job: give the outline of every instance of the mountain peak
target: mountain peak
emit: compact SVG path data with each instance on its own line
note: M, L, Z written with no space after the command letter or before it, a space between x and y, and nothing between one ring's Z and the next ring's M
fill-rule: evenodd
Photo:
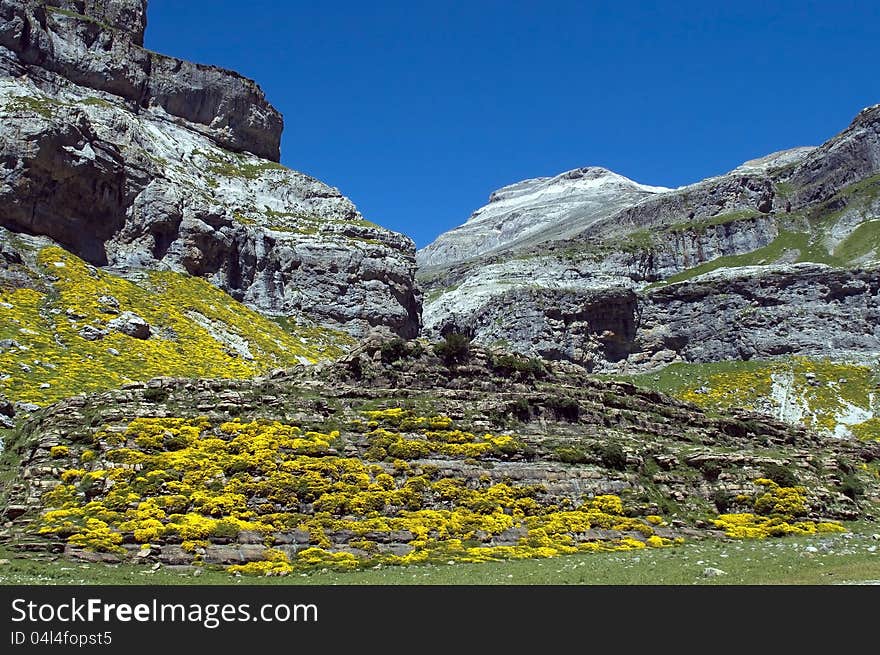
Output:
M604 187L612 186L625 187L655 193L669 191L666 187L643 185L606 168L597 166L588 166L569 170L550 177L541 177L524 180L504 187L492 193L489 198L489 203L520 197L533 192L538 187L545 189L558 186L571 190L578 189L587 193L592 189L598 192Z
M441 236L418 254L420 265L427 266L449 264L519 244L543 241L575 233L623 208L631 206L652 195L669 191L666 187L642 185L603 167L589 166L565 171L554 176L528 179L500 188L489 196L488 204L475 211L466 223Z

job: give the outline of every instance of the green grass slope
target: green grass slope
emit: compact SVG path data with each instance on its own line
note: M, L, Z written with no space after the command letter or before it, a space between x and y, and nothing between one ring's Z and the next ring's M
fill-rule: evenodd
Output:
M671 365L660 371L633 376L628 379L640 386L657 390L720 413L740 408L769 414L835 436L880 439L880 399L876 394L880 380L880 374L875 364L866 362L838 361L816 358L794 357L771 360L729 361L702 364L680 363Z
M669 548L618 552L578 554L544 560L511 560L473 564L433 564L404 567L382 567L353 571L326 569L284 577L231 577L224 571L211 567L155 570L133 564L101 564L60 561L50 557L36 557L0 547L0 577L0 584L97 584L104 585L133 584L171 585L204 584L314 585L489 584L493 585L524 584L628 585L637 584L814 584L877 583L880 579L880 541L874 538L878 526L865 523L849 524L847 533L755 541L699 541ZM709 575L706 569L717 569L724 574Z

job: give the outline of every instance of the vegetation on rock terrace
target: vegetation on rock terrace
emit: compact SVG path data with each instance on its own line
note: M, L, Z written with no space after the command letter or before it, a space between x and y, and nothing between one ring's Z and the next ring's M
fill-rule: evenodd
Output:
M851 362L805 357L792 357L773 360L736 361L701 364L674 364L657 373L643 374L632 378L637 384L668 393L704 408L724 414L736 409L744 409L776 415L793 422L799 422L809 428L842 437L853 436L864 439L880 439L880 422L873 416L880 411L877 394L878 376L876 367L864 362Z
M56 485L42 496L46 510L35 525L40 535L64 540L71 547L124 555L126 545L178 544L200 565L210 545L228 542L248 532L262 545L259 559L227 567L232 574L283 575L296 570L455 561L470 562L549 557L577 552L638 549L671 546L675 540L657 533L665 518L633 515L616 494L581 498L581 502L549 501L542 486L455 477L431 464L432 458L495 462L522 456L523 443L513 435L476 434L457 428L447 415L421 416L409 410L394 408L366 412L345 427L347 438L338 431L319 432L269 420L213 422L207 418L140 418L121 426L104 425L68 446L53 446L50 455L57 468ZM782 487L771 480L757 480L761 492L753 499L754 514L720 514L715 523L731 537L759 537L841 530L838 524L806 520L810 502L803 487ZM362 458L339 454L354 445L365 450ZM294 546L290 535L300 535Z
M404 564L432 561L484 561L511 558L547 557L565 553L668 546L672 541L653 534L659 516L648 520L627 516L619 496L598 496L573 506L546 505L539 487L483 481L479 488L469 488L462 479L437 476L437 468L412 460L430 455L455 458L503 458L517 453L519 443L512 435L477 435L454 428L448 416L421 417L397 408L370 412L350 427L368 440L366 459L338 456L339 432L321 433L269 421L211 423L206 419L135 419L124 430L98 429L89 443L51 453L59 467L58 484L43 496L47 509L39 523L40 534L62 538L72 546L121 554L121 543L179 543L199 562L199 555L212 539L236 537L242 530L258 533L267 546L262 560L229 567L232 572L269 574L314 567L354 567L369 563ZM278 536L298 530L307 533L309 544L293 553L278 546L285 541ZM594 528L621 531L620 539L586 541L578 538ZM392 533L407 544L403 553L383 552L381 535ZM515 545L492 545L496 537L514 529L523 536ZM351 532L348 549L332 548L330 533Z

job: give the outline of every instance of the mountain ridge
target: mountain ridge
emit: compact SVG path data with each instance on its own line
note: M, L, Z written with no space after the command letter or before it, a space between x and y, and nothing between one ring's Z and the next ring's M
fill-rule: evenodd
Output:
M525 185L563 179L570 174L585 171L604 171L648 191L672 192L681 193L740 174L769 173L787 169L796 177L805 174L804 169L814 165L811 156L824 157L836 148L837 140L845 142L863 127L871 127L880 111L880 103L861 109L844 130L819 146L798 146L777 151L744 162L727 173L708 177L698 181L672 188L650 186L631 180L620 174L598 166L589 166L564 172L554 176L531 178L509 184L491 193L488 204L474 211L468 222L448 230L418 252L419 263L422 268L432 268L445 265L441 257L430 256L432 251L437 249L444 239L454 236L456 232L466 227L471 220L478 219L483 212L491 207L495 195ZM848 182L864 177L870 171L877 171L877 162L871 159L874 151L869 147L866 152L868 160L856 158L860 163L867 164L866 170L852 177ZM465 257L448 260L447 264L458 264L471 258L487 254L496 248L486 251L471 252ZM832 189L832 193L840 188L839 184ZM816 201L816 196L807 202ZM588 218L589 212L582 212ZM799 171L791 170L800 167Z
M880 352L876 319L880 241L875 234L880 214L880 105L861 110L846 129L819 146L788 149L750 160L727 173L646 197L597 218L587 210L573 217L569 234L558 236L551 228L525 242L482 251L476 246L464 257L421 265L418 275L425 293L424 334L433 338L454 332L464 333L480 345L502 345L525 355L572 360L600 373L631 375L675 365L693 365L695 377L703 377L697 367L717 362L804 356L859 361ZM871 417L880 409L864 398L860 409ZM455 238L458 227L436 243Z

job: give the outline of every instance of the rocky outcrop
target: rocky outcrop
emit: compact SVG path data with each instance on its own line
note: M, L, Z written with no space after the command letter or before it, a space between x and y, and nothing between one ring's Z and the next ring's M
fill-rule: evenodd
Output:
M613 542L625 536L643 543L648 535L713 537L721 534L694 517L710 517L720 512L749 511L758 478L780 469L806 488L808 504L799 520L870 518L878 498L877 481L860 466L880 456L876 444L833 439L765 417L741 412L718 418L688 404L627 384L600 380L570 362L532 362L476 348L452 369L417 343L402 344L389 356L388 343L372 340L338 361L251 381L158 379L102 394L72 398L38 413L11 437L6 455L21 459L17 476L7 478L4 540L30 550L47 549L94 561L134 560L170 564L237 564L265 560L267 544L295 562L314 548L364 557L411 553L415 535L394 521L425 516L436 523L486 493L491 500L484 508L462 515L475 522L481 515L502 517L500 527L469 531L471 541L486 547L522 545L531 532L516 519L506 528L498 498L509 491L529 498L529 517L564 507L563 524L577 519L576 508L602 494L623 497L631 517L660 514L670 521L655 530L620 519L605 525L594 514L588 527L569 529L568 543ZM185 440L138 431L137 420L172 418L205 428L225 425L212 441L216 453L237 430L272 429L295 425L332 433L333 441L315 458L306 453L290 457L291 470L309 460L309 474L286 480L289 488L275 490L279 479L247 459L212 460L212 488L231 482L247 490L248 515L258 522L290 517L286 528L259 533L216 520L226 518L222 505L208 509L201 486L189 498L188 479L175 471L157 471L175 491L175 514L154 511L154 500L139 506L147 517L124 523L117 517L119 538L112 552L92 553L66 532L37 534L52 490L79 475L84 478L67 507L102 503L125 476L115 475L113 484L103 482L101 471L118 466L120 457L139 457L146 468L167 449L174 449L178 464L191 467ZM385 459L378 443L404 431L409 444L426 442L418 427L433 420L428 439L439 444L446 434L461 449L472 434L506 434L516 438L507 448L464 458L453 447L440 455L401 451ZM156 530L179 519L192 503L201 508L199 541L186 543L172 529ZM858 504L841 492L841 478L852 469L865 486ZM423 511L408 512L396 503L364 508L364 498L374 500L387 490ZM352 480L359 485L360 504L339 504ZM383 419L377 408L390 408L391 423L374 429ZM309 491L316 483L324 484L321 475L335 475L335 484ZM245 498L237 492L217 499L227 504ZM247 449L248 437L241 431L235 444ZM276 453L262 445L254 458ZM113 543L90 537L106 550ZM419 415L402 409L419 406ZM298 440L306 444L315 431ZM430 540L443 538L431 530Z
M227 70L158 55L142 48L146 2L0 0L0 225L13 231L46 236L93 264L118 269L167 268L206 278L238 299L265 313L299 316L361 335L376 327L411 337L419 330L420 300L414 285L414 246L410 240L365 221L354 205L336 189L278 164L282 120L255 83Z
M50 94L55 87L70 83L123 98L135 110L157 110L167 115L185 120L194 128L210 137L220 146L236 151L246 151L278 162L283 123L279 113L269 104L257 84L232 72L210 66L203 66L150 52L142 47L147 1L116 3L96 1L51 3L20 0L4 0L0 5L0 16L7 22L0 35L0 73L16 77L25 75L39 81Z
M515 288L483 298L483 304L460 315L449 313L445 322L431 325L437 333L460 332L470 334L480 344L515 344L515 349L533 356L576 361L598 372L635 372L674 362L708 362L738 359L756 359L784 355L847 356L880 352L880 274L876 271L845 271L818 264L800 264L787 266L721 270L684 282L640 293L625 286L598 286L594 288Z
M546 288L512 289L492 297L480 308L463 316L450 316L446 322L433 326L440 335L455 332L467 334L480 344L509 346L528 355L557 360L568 359L600 370L627 358L631 354L636 336L638 309L636 293L621 286L588 289L552 289Z
M595 338L607 329L616 334L627 334L630 342L634 336L634 329L595 328L604 321L595 319L594 305L601 305L605 314L617 314L623 304L628 324L634 325L637 311L633 302L638 289L708 261L748 253L772 243L779 235L774 217L759 214L722 224L667 232L652 236L651 248L605 249L579 255L551 244L542 245L536 256L508 259L498 256L482 262L469 262L447 268L426 281L427 286L439 288L439 292L429 293L423 332L434 339L453 330L470 334L481 344L506 343L516 350L552 358L567 358L582 362L588 353L596 351ZM629 345L601 355L603 361L618 361L636 350Z
M747 217L712 225L664 231L654 235L650 247L611 251L596 262L595 270L608 275L621 275L637 282L656 282L708 262L753 252L772 244L779 235L779 225L774 216L756 213Z
M58 0L44 3L47 5L56 6L94 19L117 30L127 33L135 45L143 46L147 20L147 0Z
M779 267L758 267L735 270L722 270L699 277L688 283L676 284L647 294L641 306L637 346L642 355L671 350L683 361L707 362L737 359L748 360L784 355L842 356L880 352L880 271L847 271L816 264L799 264Z
M105 244L125 223L128 202L126 164L118 146L99 137L86 113L75 108L60 107L49 116L15 105L15 96L4 96L3 127L0 131L0 149L5 159L0 197L4 227L32 234L48 236L92 262L103 265L108 263ZM23 86L8 80L0 83L10 93ZM46 103L52 102L48 97L29 95Z

